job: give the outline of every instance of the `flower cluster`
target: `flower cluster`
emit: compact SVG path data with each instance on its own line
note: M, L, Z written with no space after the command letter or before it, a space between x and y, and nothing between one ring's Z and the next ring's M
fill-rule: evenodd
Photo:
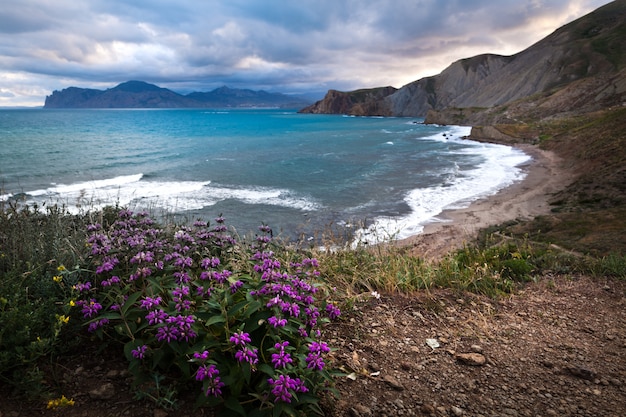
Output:
M332 386L332 376L326 365L329 346L321 340L321 326L340 316L340 310L329 299L330 290L320 281L315 258L293 259L294 255L273 245L269 226L260 227L261 235L250 244L240 243L230 235L222 217L215 219L216 225L201 221L173 229L160 227L144 213L135 214L124 209L110 226L90 224L88 241L94 271L89 278L74 285L80 299L75 302L87 323L88 330L102 337L116 337L127 346L125 350L131 369L138 376L157 372L161 369L176 370L183 383L191 379L202 382L202 397L207 405L216 405L230 398L253 409L271 410L278 403L295 410L312 406L311 397ZM308 393L307 400L300 403L298 393Z

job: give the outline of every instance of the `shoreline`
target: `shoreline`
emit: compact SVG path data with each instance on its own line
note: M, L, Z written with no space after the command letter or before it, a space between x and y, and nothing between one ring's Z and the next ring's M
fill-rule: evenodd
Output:
M439 258L452 250L458 249L468 242L476 238L480 229L517 219L531 219L539 215L548 214L551 210L549 201L554 194L569 185L573 179L562 165L562 160L551 151L542 150L533 145L523 144L510 145L529 155L532 159L521 167L526 173L525 178L490 196L474 201L467 208L445 210L436 216L437 220L425 224L422 233L395 242L402 247L409 247L412 254L420 257Z

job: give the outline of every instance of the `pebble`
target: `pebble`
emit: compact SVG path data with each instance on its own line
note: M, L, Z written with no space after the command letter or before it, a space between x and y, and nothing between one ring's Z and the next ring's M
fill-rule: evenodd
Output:
M350 412L351 416L356 417L362 417L369 416L373 415L371 409L361 404L356 405L350 409Z
M404 390L404 386L398 381L393 377L390 375L385 375L382 380L394 389L400 391Z
M458 407L454 406L452 406L451 409L453 415L455 416L459 416L459 417L464 415L464 410Z
M112 399L115 395L115 386L111 383L106 383L99 387L93 390L89 391L89 396L93 399L104 400L108 400Z
M474 366L481 366L485 364L486 360L485 356L479 353L460 353L455 356L457 360L467 365Z

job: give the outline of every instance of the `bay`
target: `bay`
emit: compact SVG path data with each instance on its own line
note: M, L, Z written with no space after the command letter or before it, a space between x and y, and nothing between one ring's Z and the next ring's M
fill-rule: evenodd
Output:
M514 148L462 139L470 132L468 127L425 125L418 118L388 118L298 114L296 110L272 109L91 110L3 109L0 113L0 201L19 201L29 204L62 204L73 213L115 204L138 210L165 210L186 216L209 220L221 214L243 235L263 223L288 238L309 237L329 227L350 230L371 226L370 236L402 238L418 233L444 209L464 206L476 199L490 195L522 178L524 173L520 166L531 158Z

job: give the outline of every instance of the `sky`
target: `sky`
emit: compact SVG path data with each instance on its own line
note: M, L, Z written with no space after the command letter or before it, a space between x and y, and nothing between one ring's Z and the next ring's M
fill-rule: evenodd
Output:
M42 106L48 94L69 87L107 89L129 80L146 81L184 94L194 91L209 91L222 86L295 94L316 93L320 99L328 89L349 90L391 85L397 88L423 77L437 74L456 60L484 53L511 55L523 50L565 24L610 2L603 0L221 0L0 0L0 106Z

